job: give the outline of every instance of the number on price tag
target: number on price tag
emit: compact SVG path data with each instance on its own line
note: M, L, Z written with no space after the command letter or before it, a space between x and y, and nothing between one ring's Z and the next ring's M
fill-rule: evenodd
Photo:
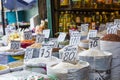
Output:
M62 55L62 61L64 62L68 62L73 64L76 63L77 59L77 53L78 49L77 46L68 46L64 48L64 51Z
M97 37L91 37L89 41L89 48L99 48L99 39L101 38Z
M81 36L80 32L76 31L73 31L71 34L70 39L70 43L68 44L73 45L78 45L80 42Z
M24 34L24 39L27 40L31 40L32 38L32 31L25 31Z
M21 44L20 41L16 41L12 40L11 43L10 49L17 50L15 49L20 49Z
M25 52L24 61L25 62L29 60L30 59L32 59L33 55L33 49L31 48L27 48Z
M107 28L107 34L117 34L117 27L116 27L112 26L114 27Z
M46 58L51 57L52 53L52 48L48 47L42 47L40 50L39 57L45 57Z
M45 38L44 34L38 34L36 37L36 42L39 43L40 43L44 42Z
M63 42L65 40L66 34L67 33L61 32L59 36L58 37L58 42Z
M96 37L97 35L97 30L90 30L88 34L87 39L89 39L91 37Z
M88 32L88 28L89 24L81 24L81 32Z
M45 38L49 38L50 34L50 29L47 29L43 30L43 32L44 36L45 34Z

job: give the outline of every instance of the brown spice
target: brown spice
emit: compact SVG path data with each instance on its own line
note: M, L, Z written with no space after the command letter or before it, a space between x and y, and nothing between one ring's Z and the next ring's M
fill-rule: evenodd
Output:
M120 30L117 30L117 34L120 38Z
M113 41L120 42L120 37L118 35L114 34L108 34L104 36L101 40L109 41Z

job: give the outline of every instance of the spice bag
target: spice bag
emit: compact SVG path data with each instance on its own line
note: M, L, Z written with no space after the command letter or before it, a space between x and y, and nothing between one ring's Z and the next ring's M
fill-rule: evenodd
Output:
M4 65L0 65L0 75L3 74L9 73L10 71L8 66Z
M89 62L90 64L90 80L100 80L98 79L102 80L106 80L110 79L110 70L111 66L112 54L107 52L103 52L108 55L102 56L87 56L79 55L79 60L83 60Z
M29 60L26 62L25 63L25 70L36 72L46 74L47 72L47 66L52 66L50 65L59 64L57 63L61 62L61 60L55 57L47 58L42 58L44 57L40 58L36 58Z
M100 41L100 46L101 50L106 51L108 51L112 53L113 55L111 69L111 80L120 80L120 42L116 42L106 41Z
M83 67L78 69L74 68L68 69L69 70L64 69L64 66L63 69L54 69L52 68L53 66L48 67L47 75L52 76L58 77L57 78L57 80L89 80L89 64L87 62L81 61L80 62L81 66Z

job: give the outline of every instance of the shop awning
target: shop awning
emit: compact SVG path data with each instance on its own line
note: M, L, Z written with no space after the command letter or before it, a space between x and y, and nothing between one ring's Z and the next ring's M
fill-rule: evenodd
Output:
M9 9L10 10L23 10L31 8L36 2L36 0L4 0L3 4L5 8Z

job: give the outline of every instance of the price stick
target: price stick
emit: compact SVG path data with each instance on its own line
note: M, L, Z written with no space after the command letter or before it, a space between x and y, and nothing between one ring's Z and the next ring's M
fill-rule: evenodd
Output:
M89 32L87 38L88 39L90 39L90 37L96 37L97 35L97 30L89 30Z
M58 42L63 42L64 41L66 37L66 33L62 32L61 32L58 37Z
M70 37L70 41L69 45L78 45L80 42L81 36L80 32L76 31L73 31Z
M89 24L81 24L81 32L88 32L88 28Z
M29 60L30 59L32 59L33 55L33 49L31 48L27 48L25 52L24 61L25 62Z
M24 39L27 40L31 40L32 38L32 31L25 31L24 34Z
M18 41L12 40L11 43L10 49L15 50L20 49L21 44L20 41Z
M62 55L62 61L64 62L68 62L74 64L77 62L77 55L78 47L76 46L68 46L63 49L64 51Z
M42 47L40 50L39 57L42 57L47 58L52 56L52 48L48 47Z
M41 43L45 41L45 37L44 34L38 34L37 33L36 40L37 43Z
M43 30L43 32L44 36L45 34L45 38L49 38L50 34L50 29L47 29Z
M107 30L107 34L117 34L117 27L113 27L115 26L111 27L108 27Z
M99 39L101 38L97 37L90 37L89 44L89 49L92 48L98 48L99 50Z

